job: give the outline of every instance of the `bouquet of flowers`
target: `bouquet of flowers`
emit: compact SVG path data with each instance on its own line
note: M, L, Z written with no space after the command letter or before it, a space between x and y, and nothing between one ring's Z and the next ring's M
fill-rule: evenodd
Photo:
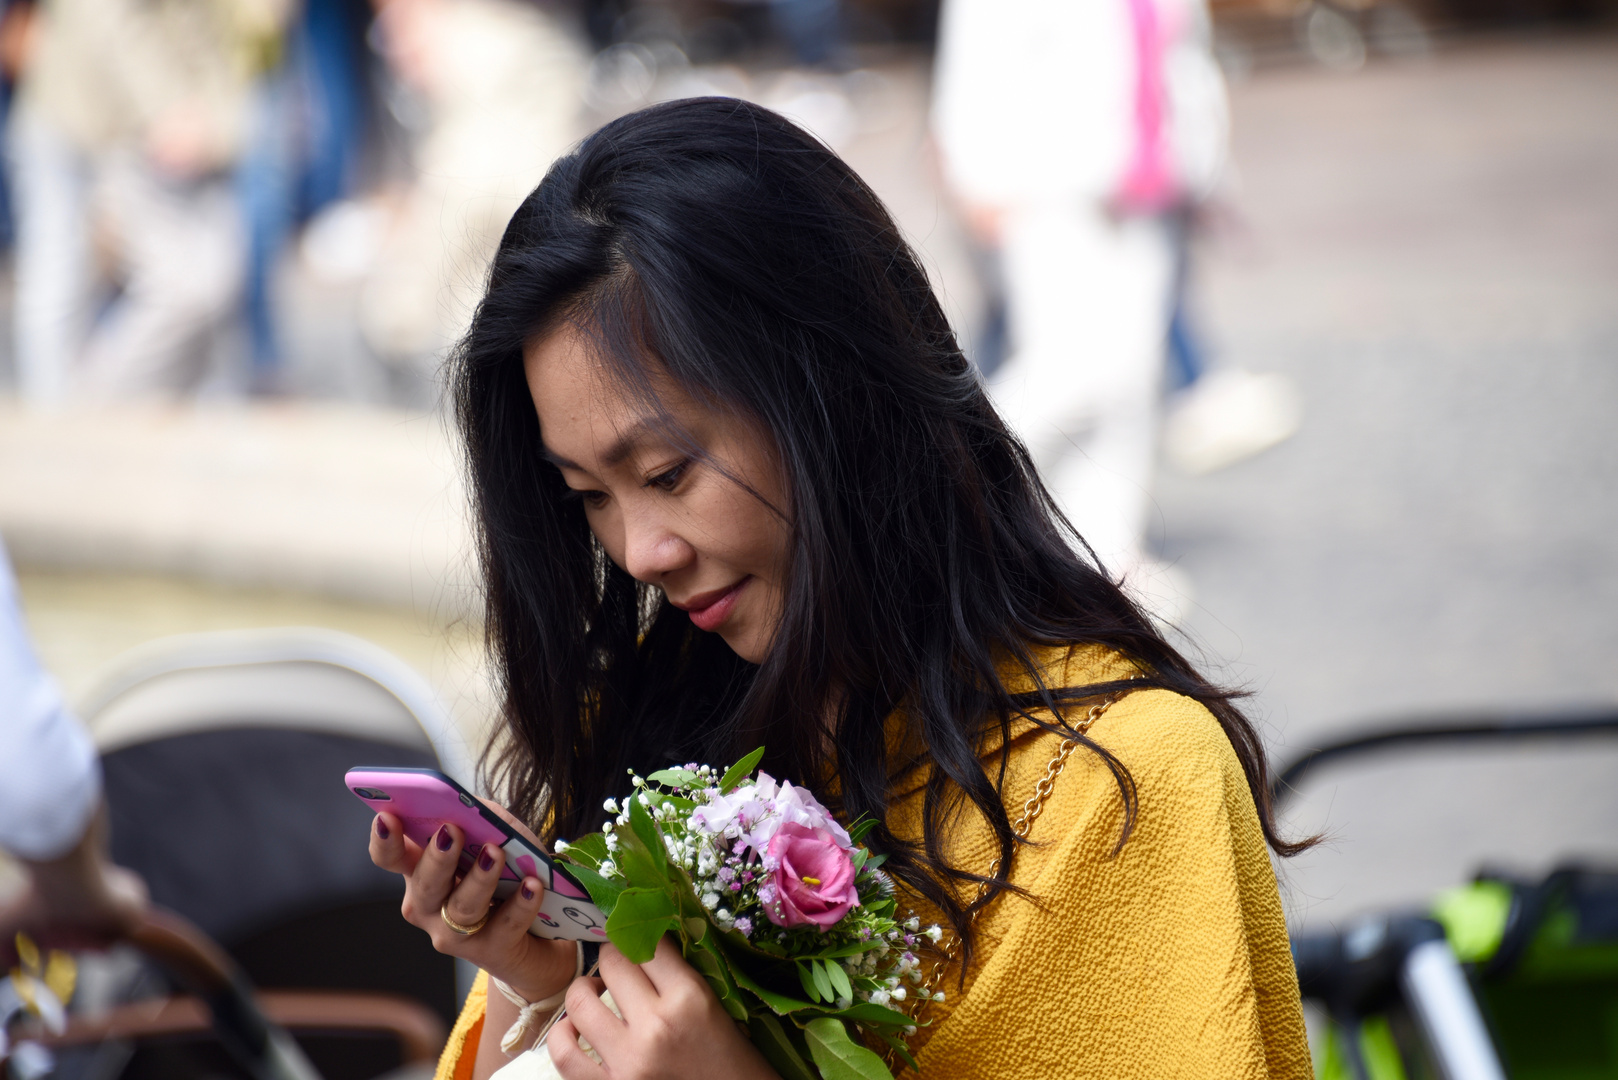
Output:
M705 978L729 1014L746 1025L754 1043L784 1080L889 1080L888 1068L862 1037L885 1044L914 1068L901 1036L915 1032L913 1019L891 1005L944 997L923 988L917 948L942 936L937 925L923 930L915 917L898 918L892 882L860 840L875 823L867 818L845 830L808 791L754 770L763 756L762 747L722 773L697 764L631 777L634 792L623 806L609 799L604 808L615 816L597 833L555 847L608 918L605 929L610 940L633 962L646 962L666 934L676 935L685 957Z

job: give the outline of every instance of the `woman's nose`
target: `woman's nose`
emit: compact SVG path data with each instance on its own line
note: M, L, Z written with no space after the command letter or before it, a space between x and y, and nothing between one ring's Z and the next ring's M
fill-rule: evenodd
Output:
M636 579L648 583L660 583L667 575L687 566L695 556L695 550L655 514L627 515L624 522L625 534L624 568Z

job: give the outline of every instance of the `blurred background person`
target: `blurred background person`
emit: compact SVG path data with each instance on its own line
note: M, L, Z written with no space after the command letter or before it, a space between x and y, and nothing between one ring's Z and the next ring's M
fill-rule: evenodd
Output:
M431 382L443 353L468 324L497 242L512 212L541 179L551 162L582 134L581 92L589 58L580 34L559 12L519 0L380 0L373 32L395 83L394 93L408 96L394 111L412 122L410 150L412 184L397 202L387 239L361 292L359 318L364 340L383 361L408 380Z
M286 12L282 0L227 0L206 4L183 0L47 0L33 11L7 143L16 215L16 355L23 397L38 404L58 403L73 392L94 399L177 394L201 379L211 338L234 312L243 282L244 239L227 172L242 152L250 87L277 41ZM98 312L103 268L116 296Z
M1225 160L1228 122L1223 83L1211 54L1208 15L1202 0L947 0L941 14L933 119L947 180L979 240L999 248L1007 298L1008 357L991 380L997 402L1025 440L1058 503L1108 570L1127 579L1163 618L1178 619L1187 587L1149 557L1146 542L1164 360L1176 269L1175 216L1211 192Z
M370 132L365 34L372 13L366 0L306 0L290 20L271 69L255 82L250 104L247 143L234 174L246 231L247 255L244 308L250 363L248 391L276 395L288 391L276 274L283 254L296 228L333 203L352 194L365 159Z

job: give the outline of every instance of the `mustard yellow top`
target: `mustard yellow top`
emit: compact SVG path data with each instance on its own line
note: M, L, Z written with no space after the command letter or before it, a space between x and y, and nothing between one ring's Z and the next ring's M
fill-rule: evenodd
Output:
M1217 721L1198 703L1163 690L1133 692L1112 706L1089 733L1123 762L1136 780L1139 802L1134 832L1115 857L1124 809L1115 783L1101 759L1082 748L1072 753L1009 876L1032 896L1001 895L977 920L978 947L963 992L952 973L944 987L947 1000L927 1006L928 1023L913 1040L923 1078L1018 1080L1053 1077L1313 1078L1297 985L1273 871L1241 766ZM1024 720L1014 725L1003 797L1014 822L1061 742ZM1042 675L1051 686L1081 686L1128 675L1118 657L1094 648L1052 652ZM481 979L449 1041L436 1077L469 1076L485 1001ZM984 874L996 854L989 829L970 811L946 842L946 857L958 867ZM920 836L923 773L899 781L888 820L899 835ZM1001 739L995 733L985 746L984 764L994 770ZM916 914L929 921L932 911L915 901ZM1031 684L1006 676L1014 692Z

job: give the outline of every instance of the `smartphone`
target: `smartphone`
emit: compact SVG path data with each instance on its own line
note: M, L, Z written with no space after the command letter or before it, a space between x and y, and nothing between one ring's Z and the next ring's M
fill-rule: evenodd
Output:
M351 792L375 811L386 811L400 820L406 837L425 848L444 823L455 824L465 836L460 858L460 873L468 873L481 846L492 844L505 850L505 864L494 894L501 901L515 892L524 876L536 877L546 889L540 911L529 928L529 933L544 938L600 942L606 940L604 914L591 902L585 889L560 865L537 848L498 815L447 775L432 769L360 766L349 770L344 779Z

